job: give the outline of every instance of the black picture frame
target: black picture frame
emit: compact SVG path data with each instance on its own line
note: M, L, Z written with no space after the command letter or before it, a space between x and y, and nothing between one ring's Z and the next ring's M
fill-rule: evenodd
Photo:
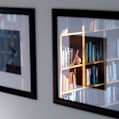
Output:
M33 99L37 99L37 94L36 75L36 48L35 44L36 40L35 33L35 9L33 8L24 8L6 7L0 7L0 63L0 91L11 94L24 97Z
M52 8L52 29L53 63L53 99L54 103L91 112L111 117L119 118L119 81L118 71L119 66L118 63L119 59L118 56L118 52L119 47L118 42L119 34L118 36L119 28L119 11L94 10L78 9L68 9Z

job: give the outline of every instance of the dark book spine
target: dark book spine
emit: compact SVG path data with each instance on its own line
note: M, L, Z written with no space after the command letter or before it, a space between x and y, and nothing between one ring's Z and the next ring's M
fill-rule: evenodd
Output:
M94 66L92 66L91 71L91 84L96 84L96 67Z
M92 42L89 42L88 45L88 61L89 63L92 62Z

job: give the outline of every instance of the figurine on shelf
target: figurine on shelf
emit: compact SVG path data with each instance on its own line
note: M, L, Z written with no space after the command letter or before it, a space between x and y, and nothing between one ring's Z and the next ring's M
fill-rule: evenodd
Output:
M72 65L76 65L81 64L81 59L78 54L79 54L79 49L77 49L73 60Z
M76 63L77 65L81 64L81 59L77 54Z

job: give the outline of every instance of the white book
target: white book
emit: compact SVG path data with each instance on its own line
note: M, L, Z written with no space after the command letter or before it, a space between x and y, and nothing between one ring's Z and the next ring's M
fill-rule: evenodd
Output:
M113 98L113 102L116 102L116 87L114 86L112 87L112 91L113 95L112 93Z
M62 80L61 84L62 82L61 89L62 87L62 92L66 91L65 86L66 80L65 82L66 78L66 77L63 73L62 75Z
M111 20L111 28L115 28L116 26L116 20Z
M65 64L64 61L65 63L64 58L65 52L63 48L62 50L62 66L64 69L65 66Z
M112 69L113 73L112 71L113 76L113 80L117 80L116 67L116 65L114 61L112 63Z
M74 89L77 88L76 79L76 75L77 74L73 73L73 87Z
M66 47L66 67L68 67L70 63L69 62L69 47Z
M94 62L96 60L96 56L95 49L96 51L95 46L95 45L92 45L92 61Z
M100 24L99 21L100 23L99 19L94 19L94 30L99 30L100 29L99 24Z
M69 89L69 80L66 76L65 81L65 91L68 91Z
M112 69L112 65L109 65L109 79L110 81L113 80Z
M106 70L106 81L108 84L109 80L109 65L107 63Z
M66 56L68 56L67 51L67 47L65 47L64 50L64 57L63 55L64 63L64 67L67 67L67 61L68 57Z
M108 104L111 103L112 99L110 98L112 98L111 91L111 87L107 87L106 94L106 99Z
M73 57L73 48L70 48L69 55L70 55L69 58L69 65L73 64L72 63Z
M117 38L117 56L119 59L119 38Z
M91 82L90 79L91 81L91 68L87 68L86 71L86 85L89 86Z
M80 102L83 102L83 94L81 93L83 93L81 89L79 93L81 94L79 94L80 96Z

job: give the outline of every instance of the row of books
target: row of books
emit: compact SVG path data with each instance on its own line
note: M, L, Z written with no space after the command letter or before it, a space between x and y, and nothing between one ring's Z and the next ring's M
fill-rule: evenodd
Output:
M91 105L100 106L104 105L104 94L103 90L93 88L89 88L85 90L85 103Z
M103 104L104 106L104 92L101 90L96 89L92 88L88 88L90 89L84 89L72 92L73 93L70 93L63 95L63 99L73 101L80 103L88 104L91 105L100 106L100 108Z
M103 28L103 21L100 19L87 18L83 20L85 28L85 31L92 31L99 30Z
M91 18L87 18L82 21L84 21L85 31L94 31L104 29L110 29L119 27L119 20L109 19L104 19L106 20L101 19Z
M86 42L85 50L86 58L86 63L90 63L96 61L103 60L103 43L101 42L94 44L91 40L90 42Z
M119 62L115 61L111 61L113 62L109 62L106 66L106 79L107 83L111 81L114 81L119 79L119 72L118 74L119 70Z
M84 93L83 95L83 90L80 90L76 92L76 102L83 103L84 101L84 95L83 97Z
M73 48L65 47L63 47L62 50L62 66L63 68L66 67L70 66L72 62L73 54Z
M86 68L85 74L86 76L86 85L88 86L92 84L97 84L98 82L98 67L94 66L93 66L89 68Z
M83 24L85 26L85 30L86 32L99 30L106 29L106 30L115 28L119 27L119 20L109 19L104 19L90 18L84 18L83 20ZM72 32L81 31L80 27L77 27L77 26L73 24L73 21L71 25L71 21L70 22L67 18L67 20L64 20L62 23L62 29L67 29L66 31L64 30L66 33L68 29L69 33L70 32ZM79 26L83 25L81 23L80 25L81 22L77 20L75 21L78 25ZM68 23L69 21L70 23ZM73 30L72 28L73 26Z
M62 92L68 91L76 88L77 87L76 80L76 73L72 71L73 72L66 72L62 74Z
M62 52L62 66L63 68L73 65L80 64L81 62L81 58L79 56L79 49L75 49L67 47L63 47Z
M107 60L110 59L115 58L119 58L119 38L108 38L107 41Z
M104 92L101 90L96 89L92 88L88 88L90 89L85 89L76 91L69 95L68 99L72 101L73 101L77 102L91 105L100 106L100 108L103 104L104 106Z
M108 19L104 21L104 24L106 29L110 29L114 28L119 27L119 20L109 19Z
M63 99L67 100L74 101L81 103L83 103L91 105L100 106L100 107L104 105L104 104L109 105L112 103L115 103L119 101L119 85L112 85L108 86L105 92L105 94L103 90L101 90L93 88L85 89L77 91L71 92L73 93L65 94L63 97ZM85 91L85 95L84 97L84 93Z
M106 92L106 100L107 104L112 103L119 101L119 85L110 85L112 86L108 86Z

